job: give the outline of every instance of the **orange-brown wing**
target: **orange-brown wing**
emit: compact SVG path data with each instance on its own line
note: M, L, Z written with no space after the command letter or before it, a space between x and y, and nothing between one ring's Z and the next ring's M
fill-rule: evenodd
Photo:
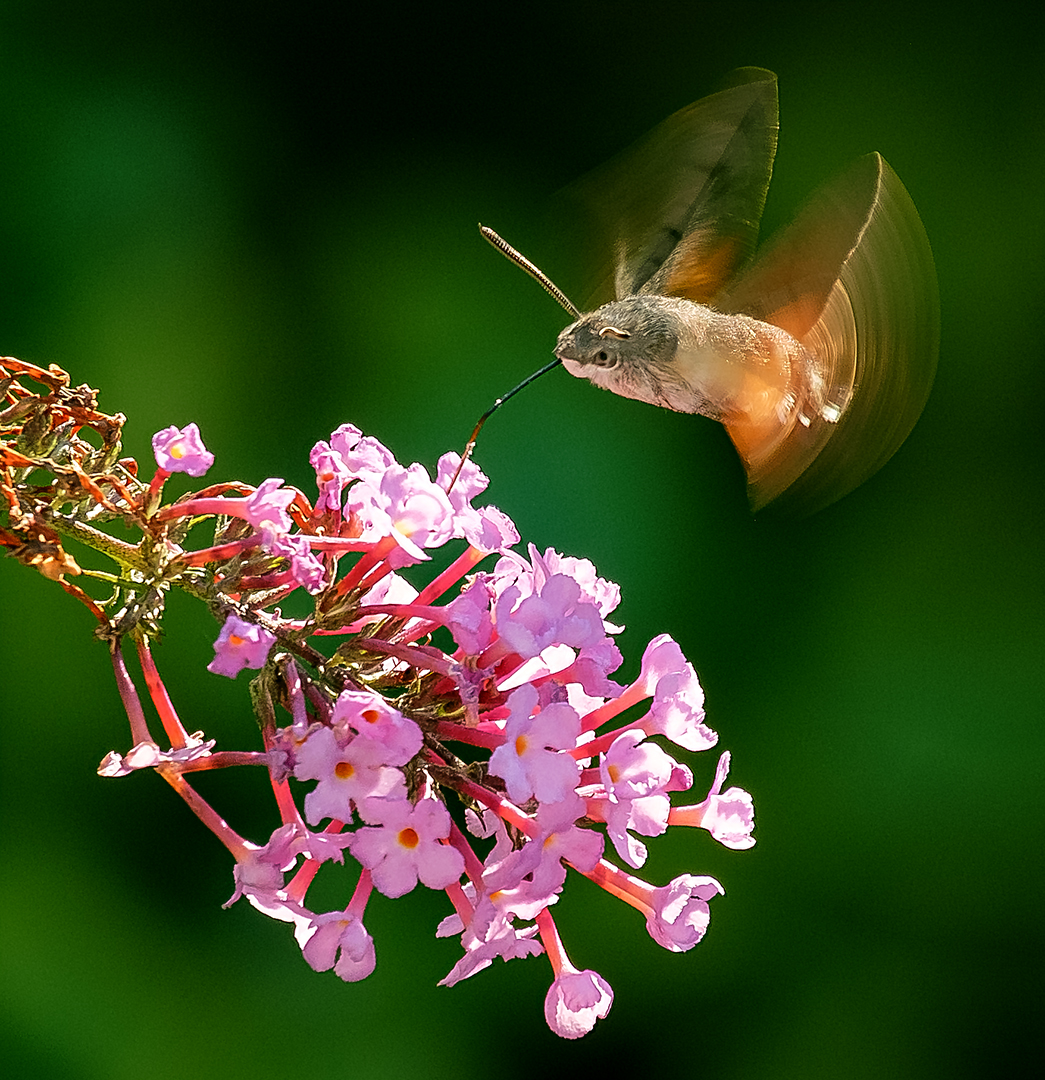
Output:
M731 432L745 460L751 506L756 511L770 504L789 513L811 513L843 496L874 474L902 444L923 410L935 373L939 341L939 305L936 275L931 252L920 218L903 184L879 154L869 154L820 188L789 225L773 236L744 271L714 302L721 311L746 314L781 327L800 340L817 359L816 371L824 385L815 393L823 407L792 416L776 435L754 448L749 432Z
M719 292L754 250L776 147L778 122L776 77L769 71L744 67L731 74L725 88L677 112L614 159L565 189L555 200L552 229L558 234L556 246L580 283L577 294L588 311L612 299L642 293L679 295L703 303Z

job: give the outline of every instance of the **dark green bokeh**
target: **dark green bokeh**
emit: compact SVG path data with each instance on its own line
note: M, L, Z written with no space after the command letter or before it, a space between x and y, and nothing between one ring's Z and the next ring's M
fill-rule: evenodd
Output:
M221 478L282 477L308 487L307 449L345 419L380 437L406 462L459 447L485 405L547 359L563 318L550 300L477 238L480 218L525 248L541 199L746 63L780 75L782 137L765 225L777 225L815 184L859 153L879 149L911 190L933 244L940 274L944 336L937 384L921 422L893 462L858 492L807 522L773 523L748 516L738 462L717 426L617 399L555 372L490 422L476 455L526 540L590 558L623 588L627 675L652 634L671 631L703 676L711 723L734 754L734 780L756 795L759 846L739 855L692 836L653 841L649 878L713 872L726 884L705 943L681 957L655 947L636 916L583 881L572 882L556 912L575 962L602 971L618 995L609 1018L581 1044L560 1043L543 1026L544 960L498 965L450 991L434 985L456 960L456 945L431 937L446 898L428 893L370 906L379 962L373 978L353 987L309 971L287 931L243 906L220 910L232 886L229 858L154 776L102 782L93 768L127 738L109 668L86 615L50 582L0 562L4 845L0 1055L18 1077L452 1076L490 1067L511 1078L553 1064L732 1077L977 1077L1020 1073L1039 1042L1041 929L1043 253L1041 31L1006 3L942 17L938 5L564 3L545 15L458 6L376 16L307 3L290 16L247 5L5 3L0 11L0 349L101 387L103 408L129 415L127 450L147 463L149 435L164 425L199 422ZM185 600L174 603L158 661L185 720L232 747L253 745L245 675L234 684L204 672L216 627ZM201 788L236 825L260 841L273 825L262 779L220 775Z

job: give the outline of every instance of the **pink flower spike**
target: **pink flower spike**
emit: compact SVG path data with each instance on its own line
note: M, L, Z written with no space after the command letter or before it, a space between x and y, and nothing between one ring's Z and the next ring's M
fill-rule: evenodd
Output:
M449 837L451 819L443 804L426 798L413 807L407 799L368 798L359 809L364 820L376 823L377 827L363 827L353 834L349 846L352 855L372 873L374 886L386 897L396 898L410 892L419 880L430 889L443 889L459 879L464 869L464 860L459 851L441 842Z
M207 667L207 671L233 678L244 668L260 669L264 666L269 652L276 639L274 634L255 624L247 622L234 615L229 615L214 645L215 657Z
M198 426L194 422L181 429L172 426L156 433L152 438L152 447L158 467L168 473L184 472L193 477L201 477L209 470L214 460L214 455L207 451L202 441Z

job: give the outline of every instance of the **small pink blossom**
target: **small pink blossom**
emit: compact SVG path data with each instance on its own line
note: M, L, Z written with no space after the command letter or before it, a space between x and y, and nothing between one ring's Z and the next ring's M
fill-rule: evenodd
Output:
M323 589L326 583L326 570L319 558L313 553L307 537L303 535L284 535L276 535L270 543L266 544L266 549L271 554L286 557L290 562L290 572L294 580L311 594L315 595Z
M294 501L295 493L291 489L282 487L283 479L268 478L252 494L245 499L243 517L253 528L264 535L273 536L287 533L293 525L285 509Z
M412 891L418 880L431 889L443 889L459 879L464 869L464 858L456 849L443 843L449 836L451 821L444 804L425 798L414 806L406 798L369 798L359 809L364 820L375 823L377 827L363 827L353 834L350 849L354 857L372 873L374 887L391 899Z
M193 477L201 477L207 472L213 463L215 457L204 447L198 426L193 422L181 429L172 426L156 433L152 439L152 446L157 465L167 473L184 472Z
M534 795L541 803L562 801L576 788L580 771L579 764L570 756L558 751L575 746L580 733L580 718L568 704L552 704L534 716L530 715L537 704L538 692L532 685L528 684L514 691L507 700L511 713L504 728L505 742L494 750L489 761L489 773L504 779L510 797L516 802L524 802Z
M305 796L305 815L310 824L317 824L327 818L348 822L352 820L354 804L358 807L362 800L374 796L381 797L404 798L406 794L405 779L400 769L385 765L384 748L374 741L357 739L343 742L330 727L318 727L312 731L297 752L294 774L298 780L318 780L317 787Z
M379 755L383 764L395 766L405 765L420 751L423 739L421 729L414 721L406 717L377 694L369 691L344 691L339 697L333 709L332 722L344 724L357 733L360 739L366 739L378 745L374 755Z
M652 890L652 904L647 913L647 929L656 942L672 952L684 952L694 947L703 937L709 924L710 912L708 902L713 896L725 893L722 887L714 878L705 876L681 875L664 887Z
M334 512L341 510L341 500L343 489L354 479L340 453L330 447L328 443L321 441L316 443L310 454L309 461L315 471L319 495L315 504L315 513Z
M678 645L666 634L652 640L644 653L640 680L645 684L647 692L653 694L653 702L642 727L650 734L661 734L685 749L696 752L710 748L717 743L718 735L704 724L704 694L692 665L687 661Z
M207 667L208 671L233 678L244 668L258 669L264 666L271 648L277 637L264 628L241 619L233 614L228 616L214 645L215 657Z
M722 794L722 788L728 773L731 757L727 750L720 756L714 782L706 799L698 805L672 808L669 818L669 825L690 825L704 828L723 846L736 850L745 850L754 846L756 842L752 834L754 826L754 814L753 799L747 791L733 786Z
M163 751L153 742L141 742L131 748L125 756L111 750L100 764L97 771L99 776L108 777L124 776L142 768L154 768L163 763L182 764L210 756L216 740L204 740L202 731L189 736L184 747Z
M606 634L596 605L583 599L578 583L565 575L554 575L545 581L541 590L520 601L520 588L514 585L505 590L496 601L495 618L498 634L507 647L524 659L537 656L550 645L567 645L577 649L598 644Z
M376 965L376 954L373 940L358 917L347 911L313 915L310 928L300 934L306 940L302 946L303 957L315 971L333 970L345 982L360 982L372 973Z
M534 925L516 927L509 911L486 895L476 900L475 887L468 883L465 887L465 893L476 904L467 926L462 927L460 916L452 916L441 923L437 936L445 936L460 931L465 954L438 985L449 987L485 969L499 956L503 961L539 954L544 950L539 942L532 940L539 929Z
M601 759L600 773L608 799L597 807L607 824L607 831L619 855L632 867L643 866L647 856L647 847L630 834L629 829L648 836L660 836L667 828L671 806L668 792L687 789L692 783L692 774L687 767L676 762L654 743L643 743L644 733L638 730L629 730L620 735Z
M568 1039L579 1038L591 1031L597 1021L606 1017L613 1003L613 992L610 986L597 972L590 970L580 970L564 964L549 990L545 1002L545 1015L548 1025L555 1034Z

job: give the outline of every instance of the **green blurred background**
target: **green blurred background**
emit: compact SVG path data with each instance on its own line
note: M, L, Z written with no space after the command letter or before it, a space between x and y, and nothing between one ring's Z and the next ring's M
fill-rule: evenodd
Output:
M815 4L593 3L401 6L71 3L3 1L0 13L0 352L63 368L102 391L101 407L128 414L127 451L147 462L152 431L196 420L217 460L214 477L309 483L307 449L346 419L426 465L461 444L486 404L546 360L564 315L477 237L481 219L539 259L533 226L544 198L746 63L769 67L780 76L781 142L764 225L777 225L820 180L858 154L880 149L910 189L935 249L942 293L943 340L938 379L922 421L891 463L859 491L809 521L753 520L731 445L717 425L617 399L556 371L489 423L476 456L525 539L587 557L622 587L628 676L654 633L672 632L703 677L711 722L734 755L733 779L756 796L759 846L738 854L693 835L654 841L647 876L658 883L687 870L723 880L707 940L681 957L655 947L635 912L572 879L556 912L575 963L600 970L617 992L612 1014L579 1044L557 1041L544 1026L545 960L500 964L451 990L434 986L457 959L457 943L432 939L446 897L426 892L370 905L379 968L355 986L309 970L287 931L244 906L220 910L232 887L230 859L154 775L101 781L96 762L128 741L106 656L85 613L52 584L9 561L0 564L3 850L0 1056L10 1077L452 1077L490 1070L510 1079L557 1067L746 1078L1020 1076L1040 1061L1043 648L1042 604L1043 196L1042 25L1025 5ZM255 745L245 685L206 674L216 627L197 606L175 597L158 661L186 724L237 748ZM275 822L262 776L226 774L199 785L233 824L260 842Z

